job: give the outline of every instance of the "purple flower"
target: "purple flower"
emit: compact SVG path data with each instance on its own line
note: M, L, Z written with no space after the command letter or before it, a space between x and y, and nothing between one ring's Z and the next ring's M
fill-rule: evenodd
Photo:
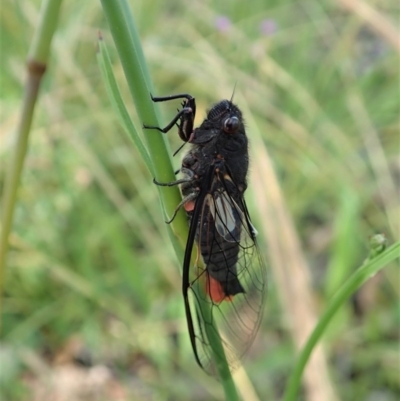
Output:
M220 16L216 18L215 25L216 29L221 32L225 32L224 33L230 30L232 24L230 19L226 16Z
M262 21L260 25L260 30L263 35L269 36L275 34L278 29L278 25L275 20L271 19L266 19Z

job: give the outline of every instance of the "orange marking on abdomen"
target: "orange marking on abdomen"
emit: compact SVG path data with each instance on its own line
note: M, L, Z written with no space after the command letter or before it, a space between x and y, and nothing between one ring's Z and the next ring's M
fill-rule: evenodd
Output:
M206 291L209 296L213 302L218 303L220 303L225 300L226 301L232 301L233 297L233 296L229 295L226 295L224 291L220 282L209 275L207 275L206 286Z
M193 211L195 206L195 202L193 201L189 201L184 204L184 208L186 212L190 212Z

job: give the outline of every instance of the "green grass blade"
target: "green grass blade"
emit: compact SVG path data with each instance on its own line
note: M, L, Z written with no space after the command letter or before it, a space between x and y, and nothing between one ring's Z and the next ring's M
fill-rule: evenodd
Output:
M289 380L283 400L286 401L293 401L297 400L302 376L304 369L311 354L314 348L322 336L331 320L339 309L348 299L354 293L371 277L391 262L400 257L400 242L397 242L385 251L377 255L381 251L383 246L380 240L375 236L372 241L378 240L378 244L371 243L371 252L370 256L364 264L352 275L349 278L336 293L331 300L325 311L319 320L315 328L308 339L298 358L297 362Z
M122 98L116 81L112 69L111 63L106 45L100 35L98 43L98 50L97 57L104 82L105 82L107 91L113 107L120 120L121 123L127 133L134 143L145 163L150 172L154 175L154 169L148 152L136 128L129 115Z
M130 9L126 1L120 0L111 2L103 0L102 4L121 62L125 75L130 93L134 101L138 116L141 123L157 126L161 125L156 107L151 100L150 94L153 88L134 20ZM144 136L149 154L154 168L154 174L159 182L169 182L175 179L174 171L166 137L158 132L146 129ZM169 225L169 232L176 251L181 261L187 236L187 220L184 212L180 211L173 223ZM166 219L171 216L176 206L181 200L178 188L174 187L169 188L163 187L158 187Z
M152 90L152 84L138 34L131 11L126 1L122 0L111 2L102 0L102 4L118 51L132 97L135 103L138 115L141 121L149 125L161 126L156 108L150 97ZM171 161L171 156L164 136L158 133L145 131L145 136L155 175L160 182L169 182L175 179ZM221 377L223 386L227 399L234 401L239 399L226 359L219 356L223 354L223 347L219 335L210 335L209 341L215 356L216 366ZM170 236L179 260L183 260L183 251L188 233L187 219L182 209L169 227ZM158 186L166 215L170 217L181 198L177 187L167 188ZM211 315L211 305L200 305L202 316Z
M46 69L47 62L50 51L51 42L57 25L58 17L61 5L61 0L47 0L42 3L40 21L35 32L28 56L28 77L25 89L21 114L16 133L17 141L8 171L5 180L4 193L2 200L2 228L0 236L0 296L3 288L3 278L5 267L8 248L8 240L12 227L14 212L19 184L24 162L28 147L28 140L39 91L43 76Z

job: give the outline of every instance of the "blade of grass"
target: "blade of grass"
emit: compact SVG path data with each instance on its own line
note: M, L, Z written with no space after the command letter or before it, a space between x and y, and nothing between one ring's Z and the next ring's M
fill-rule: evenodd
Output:
M359 204L360 201L356 193L351 188L345 187L340 191L340 207L335 220L334 233L335 238L330 256L330 260L327 268L326 287L325 289L328 300L343 283L348 275L350 270L356 265L359 256L356 252L359 248L354 244L357 238L357 227L354 223L358 221L357 214L360 209Z
M152 84L138 34L130 8L125 0L120 0L112 2L102 0L102 4L118 51L128 84L131 95L135 103L138 115L142 122L156 126L161 126L155 106L150 97L152 90ZM170 154L165 138L161 135L150 131L145 134L149 154L152 160L156 177L160 182L170 182L175 179ZM239 399L226 359L219 355L224 355L221 340L218 335L212 335L210 330L210 344L213 351L217 367L227 399L234 401ZM183 251L188 233L188 226L185 214L182 209L170 225L168 225L170 236L179 260L183 260ZM180 201L180 193L176 187L168 188L158 186L160 195L166 216L171 216L176 206ZM212 313L210 305L200 304L201 314L207 316Z
M147 167L152 174L154 174L154 169L148 152L136 128L129 115L122 98L114 75L112 69L111 63L107 49L102 37L99 34L98 49L97 57L103 79L106 84L106 88L113 107L120 120L123 127L136 146Z
M298 397L302 374L315 346L324 333L328 325L331 321L333 317L339 309L348 299L355 292L370 278L386 266L391 262L400 257L400 242L397 242L384 252L376 256L377 253L382 249L381 244L372 245L370 257L366 261L342 286L336 293L331 300L325 311L322 315L304 347L301 352L288 382L283 399L285 401L295 401ZM376 235L372 241L377 241Z
M251 109L247 107L244 112L247 117L247 122L250 127L249 131L253 132L252 141L253 148L252 159L258 168L251 171L251 179L258 184L253 186L256 201L262 214L258 223L265 234L265 243L264 248L268 250L268 257L271 263L271 270L279 290L284 313L289 322L290 333L297 350L300 350L317 322L316 306L312 292L310 272L296 229L284 197L269 154L261 139L261 135ZM319 346L307 367L303 380L305 396L308 400L319 401L324 393L324 400L334 401L339 400L329 378L327 357L321 345ZM246 104L244 98L241 104ZM296 299L302 302L292 302Z
M398 30L396 28L386 16L379 12L367 2L359 0L339 0L339 4L350 13L352 13L358 17L371 27L377 33L399 52L400 52L400 43Z
M131 11L126 1L122 0L111 2L102 0L103 7L121 62L125 75L130 93L133 99L141 123L157 126L161 126L158 112L150 96L153 88L141 45L140 40ZM152 163L154 167L153 171L158 181L163 182L173 181L175 177L167 142L165 136L147 129L144 136ZM180 211L169 227L168 231L179 259L182 260L183 252L187 235L187 221L184 212ZM178 188L174 187L158 187L165 217L171 216L176 206L181 200Z
M34 35L28 57L27 69L28 71L27 82L25 88L21 115L16 134L17 139L14 154L11 159L10 165L6 175L2 209L2 228L0 242L0 298L2 293L4 273L8 246L9 235L11 230L19 183L28 146L28 140L34 112L42 78L45 72L52 38L56 29L61 4L61 0L46 0L42 3L40 21L38 27Z

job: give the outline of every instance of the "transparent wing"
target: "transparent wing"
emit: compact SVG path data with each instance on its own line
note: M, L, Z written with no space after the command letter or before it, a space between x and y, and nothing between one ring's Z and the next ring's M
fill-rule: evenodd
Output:
M256 231L250 221L243 197L230 178L215 176L211 186L212 191L205 196L202 204L198 222L192 221L192 224L197 224L196 241L198 250L197 260L202 260L203 264L199 263L190 269L190 290L189 301L193 331L192 343L196 357L205 371L211 374L216 374L215 362L212 349L213 337L220 338L223 350L216 350L218 357L224 359L223 353L231 368L235 369L240 359L253 341L261 321L266 292L266 268L255 240Z

